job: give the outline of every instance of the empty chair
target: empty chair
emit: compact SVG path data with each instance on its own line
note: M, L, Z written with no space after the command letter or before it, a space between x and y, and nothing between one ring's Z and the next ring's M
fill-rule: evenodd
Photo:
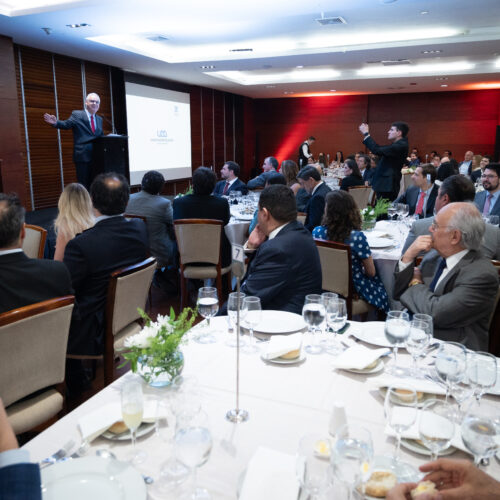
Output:
M47 237L47 231L43 228L35 225L25 224L25 238L22 247L23 251L28 257L33 258L43 258L45 245Z
M361 210L365 208L370 204L370 200L372 189L370 186L353 186L348 189L349 194L352 196L358 207Z

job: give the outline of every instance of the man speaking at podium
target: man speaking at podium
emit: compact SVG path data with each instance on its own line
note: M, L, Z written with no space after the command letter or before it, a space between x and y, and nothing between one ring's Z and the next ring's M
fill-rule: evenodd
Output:
M89 190L91 179L91 167L92 161L93 139L103 135L103 119L96 114L99 108L100 103L100 99L98 95L94 93L90 93L86 98L84 110L73 110L69 119L61 121L57 119L56 116L45 113L43 117L46 122L58 129L73 130L74 145L73 160L76 168L77 180Z

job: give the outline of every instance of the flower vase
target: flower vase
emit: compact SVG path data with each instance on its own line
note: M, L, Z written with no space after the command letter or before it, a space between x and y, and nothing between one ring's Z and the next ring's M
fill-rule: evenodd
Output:
M365 231L370 231L374 229L376 224L376 220L375 219L373 220L367 220L362 222L362 230Z
M184 358L183 353L179 350L177 350L163 362L161 366L157 366L155 367L149 366L147 357L140 359L137 365L137 373L152 387L159 388L169 386L175 378L182 373L184 365Z

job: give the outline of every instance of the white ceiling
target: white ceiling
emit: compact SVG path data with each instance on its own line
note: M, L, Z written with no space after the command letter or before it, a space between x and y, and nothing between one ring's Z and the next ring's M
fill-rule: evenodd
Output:
M500 88L500 0L337 0L310 2L302 0L212 0L208 3L197 0L105 0L74 1L56 5L65 0L44 0L48 7L35 7L39 0L0 0L0 11L11 15L0 15L0 34L12 37L16 43L111 65L139 73L233 92L255 98L293 96L309 94L345 94L435 91L477 88ZM340 15L347 24L321 26L315 19ZM409 64L384 67L380 61L407 59ZM357 74L361 71L391 71L375 75ZM73 29L66 25L86 23L90 26ZM461 68L466 62L469 69L457 69L457 63ZM149 40L160 35L161 41ZM249 48L253 51L230 51ZM49 36L41 28L49 28Z

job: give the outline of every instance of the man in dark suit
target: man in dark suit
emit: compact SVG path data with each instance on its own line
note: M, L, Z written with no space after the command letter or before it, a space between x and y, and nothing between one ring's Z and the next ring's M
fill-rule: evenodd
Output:
M484 351L488 350L488 331L489 319L494 307L498 288L498 272L488 259L481 255L480 248L486 225L474 204L461 202L448 204L437 213L430 228L431 236L421 236L412 244L412 249L427 252L432 249L436 249L441 258L437 270L423 260L420 268L415 267L414 259L408 250L398 263L395 274L394 298L400 301L412 313L422 313L431 315L434 323L434 336L440 340L460 342L470 349Z
M436 198L438 191L438 187L435 183L436 177L436 170L432 164L424 164L417 167L412 177L414 185L409 187L404 193L395 200L396 203L409 204L409 215L417 215L421 218L430 217L433 215Z
M105 325L105 312L106 298L110 275L114 271L139 262L145 259L148 253L148 239L146 227L143 221L139 219L126 220L123 216L129 197L129 187L127 181L122 175L114 173L97 175L91 186L90 193L96 217L96 224L91 228L78 235L67 243L63 261L69 269L75 293L79 316L73 315L68 342L68 354L73 356L82 355L98 355L103 353L103 340Z
M486 167L491 161L492 163L492 159L490 156L486 155L481 158L480 164L480 168L475 170L471 172L470 179L471 177L472 182L477 183L475 182L480 181Z
M102 118L96 114L99 108L100 102L99 96L94 93L90 93L86 98L84 110L74 110L69 118L63 121L58 120L56 116L45 113L44 120L55 128L67 130L71 128L73 132L74 146L73 159L76 169L78 182L82 184L88 189L91 182L91 176L92 156L93 146L92 141L97 137L103 135L103 122Z
M173 206L173 221L181 219L209 219L222 220L224 227L229 223L230 215L229 205L226 199L210 195L214 190L216 182L216 177L214 173L211 169L202 166L196 169L192 178L193 194L186 195L179 198L174 199ZM221 256L223 268L231 264L231 247L223 228L222 235Z
M408 125L403 122L393 122L388 132L388 138L393 144L383 146L379 146L370 135L368 124L362 123L359 127L360 132L364 135L363 143L369 148L371 152L381 158L373 175L372 182L372 186L377 195L377 199L386 198L392 201L395 200L399 192L401 177L402 177L401 170L408 155L408 141L407 136L409 129Z
M217 196L228 195L232 191L240 191L244 195L248 194L248 187L238 178L240 174L240 166L236 162L230 161L226 161L221 170L221 175L222 181L217 182L213 194Z
M495 215L500 216L500 163L489 163L485 168L484 173L482 176L482 180L484 191L476 194L474 201L481 213L485 216Z
M262 188L265 186L267 179L279 173L277 171L279 164L277 159L273 157L266 157L262 165L263 173L256 177L250 180L247 184L248 189L253 189Z
M300 170L297 176L297 179L300 184L311 196L306 207L306 219L304 225L311 233L315 227L320 225L324 212L326 194L332 190L321 180L321 176L317 169L311 165Z
M321 293L322 274L318 251L311 235L296 219L297 215L295 197L291 189L282 185L272 185L262 191L259 201L258 224L246 244L246 250L256 250L241 288L243 293L260 297L263 309L280 310L301 314L305 296L312 293Z
M371 168L371 160L369 156L364 154L359 154L356 160L359 169L363 179L365 185L370 186L372 181L373 174L376 170Z
M30 259L23 253L22 244L25 236L24 221L24 210L17 196L0 193L0 313L42 301L66 295L73 294L69 272L61 262L42 259Z

